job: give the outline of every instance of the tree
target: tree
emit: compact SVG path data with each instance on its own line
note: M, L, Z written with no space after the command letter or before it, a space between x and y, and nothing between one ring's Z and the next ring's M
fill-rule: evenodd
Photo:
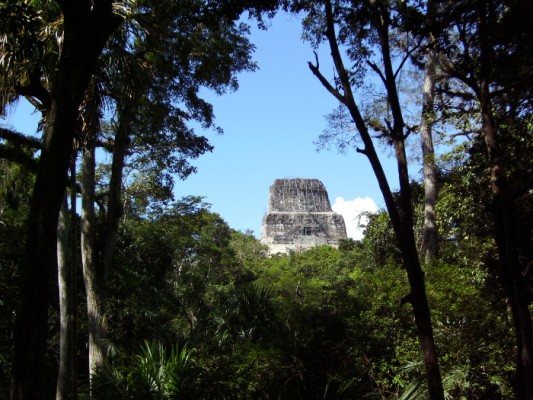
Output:
M31 191L34 181L34 175L23 166L0 158L0 384L4 389L0 390L0 396L1 400L7 400L9 395L9 375L13 341L12 330L17 304L19 266L24 258L24 241L25 227L29 206L29 200L28 195ZM30 157L33 152L25 149L26 154Z
M523 122L530 113L531 93L530 72L523 70L521 66L531 62L531 41L533 33L525 21L533 15L531 5L525 2L503 1L447 3L434 18L429 28L435 39L436 47L440 53L446 73L452 78L462 82L470 91L463 96L469 96L477 103L481 122L481 134L484 140L490 172L490 183L492 199L491 211L494 222L494 233L499 255L499 266L498 274L506 291L516 330L516 394L517 398L533 399L533 384L530 378L533 374L533 353L531 315L522 277L526 266L520 261L516 237L516 195L513 191L514 182L510 180L509 172L512 167L507 164L503 146L505 129L501 129L512 120L511 115L521 115Z
M98 73L95 77L95 87L85 104L90 109L91 102L103 98L114 116L107 125L110 129L99 136L107 135L113 155L105 199L106 209L106 229L102 246L102 259L94 262L94 283L87 287L87 295L99 299L96 303L101 311L89 310L89 315L99 316L90 336L104 337L103 316L105 309L106 278L112 267L119 226L123 213L124 194L142 198L134 191L159 192L164 198L162 202L170 200L175 177L184 179L196 170L189 162L212 149L206 138L198 135L187 124L193 119L206 128L213 128L213 108L199 96L200 87L208 87L220 94L237 88L235 74L243 70L253 70L255 66L251 61L251 46L246 37L247 27L236 22L237 14L223 14L220 6L207 7L206 2L199 1L182 4L150 3L153 8L152 14L144 15L141 8L133 11L126 23L112 37L106 53L100 60ZM90 153L98 142L98 129L90 128L100 123L86 118L89 127L85 150L87 162L93 158ZM93 193L87 203L94 207L94 176L83 186ZM129 183L125 177L127 171L136 178L146 176L144 183L150 186L142 188L139 180ZM98 363L91 363L91 371L100 366L103 356ZM99 115L97 106L89 115ZM90 349L99 344L91 342ZM128 187L128 193L124 193L124 186ZM156 205L152 203L149 208L155 209ZM94 172L94 164L89 169Z
M145 341L138 353L133 356L129 365L121 366L113 366L109 364L105 364L96 371L93 397L100 400L122 398L178 399L188 395L187 384L191 378L194 362L194 349L189 349L185 346L174 345L168 351L162 343Z
M113 12L112 2L103 0L92 3L88 1L78 3L58 2L63 18L64 39L49 91L44 88L40 82L42 61L34 58L28 75L34 79L27 82L17 82L19 93L37 98L46 110L46 120L43 143L30 210L26 247L26 259L21 269L20 304L16 317L11 397L15 399L31 398L36 399L42 398L43 373L46 344L46 323L51 296L50 283L57 265L56 243L57 233L57 223L67 181L67 173L72 153L73 140L77 127L78 110L97 61L110 34L120 24L120 17ZM41 6L27 4L28 9ZM29 46L39 46L37 41Z
M424 276L418 256L413 228L413 216L411 204L411 192L408 171L408 164L405 147L406 131L397 86L397 77L399 71L409 56L409 51L403 54L401 59L397 61L396 70L391 49L391 38L399 17L393 2L380 1L355 4L348 2L332 2L327 0L322 2L295 3L295 11L308 10L308 32L318 45L324 40L329 44L336 74L333 84L322 74L317 58L316 63L309 63L309 68L329 93L335 97L347 111L356 127L364 146L356 150L367 157L372 167L385 201L402 257L402 263L407 273L411 290L404 300L412 305L426 369L428 390L430 399L444 399L442 384L434 341L430 313L425 290ZM391 120L387 118L382 122L365 120L354 96L354 87L359 86L367 68L375 72L383 86ZM393 146L397 162L400 193L397 202L393 196L370 134L371 127L383 134L387 141ZM341 46L346 46L349 58L353 65L352 69L346 69L341 53ZM375 51L378 55L380 66L372 56ZM339 28L339 34L334 30L337 24Z
M106 353L103 342L106 335L104 279L101 268L98 268L98 250L95 244L96 238L96 215L95 211L96 191L96 146L97 134L100 122L99 118L98 95L95 91L94 82L91 82L91 86L88 91L84 103L82 134L82 157L81 180L82 191L81 208L81 236L80 240L81 248L81 257L83 269L83 275L86 297L88 324L89 375L92 375L97 368L103 366Z
M12 62L3 78L3 92L15 96L27 96L43 113L45 120L43 142L29 219L27 241L27 259L21 272L20 297L21 301L15 326L15 339L12 398L40 398L46 337L43 333L46 327L47 309L51 299L50 284L56 265L56 228L67 179L67 172L72 152L73 142L78 132L79 109L90 81L96 69L99 58L113 32L122 24L130 10L131 3L115 3L105 0L72 3L61 1L51 3L10 1L5 5L8 24L2 26L8 39L2 42L2 49L8 56L2 58L4 64ZM234 22L245 8L257 14L266 9L271 9L275 2L253 1L243 5L232 2L213 3L208 2L192 2L187 5L200 10L213 11L212 17L220 10L230 23ZM46 46L38 32L49 28L48 24L51 16L60 15L60 23L54 26L62 26L60 51L47 52ZM165 7L146 3L139 9L138 20L153 13L162 18L169 15ZM197 97L189 92L188 101L196 101ZM198 102L199 107L210 109L204 102ZM19 14L27 17L18 22ZM208 77L210 69L202 71ZM176 7L175 12L182 11Z
M421 251L427 265L436 259L438 252L438 231L436 221L436 211L435 209L438 195L437 178L437 168L433 143L432 128L435 121L435 109L434 105L437 55L431 44L433 39L430 34L428 38L428 45L425 53L422 110L420 129L421 142L422 146L423 168L425 196L424 203L424 222L422 230ZM432 10L435 6L433 1L428 1L427 10L428 18L431 19Z
M56 392L56 400L63 399L75 399L77 394L77 336L77 259L77 220L78 220L76 203L77 199L75 180L75 160L72 160L70 172L70 183L71 187L70 194L70 210L66 198L60 213L60 218L58 222L58 281L60 325L59 365Z

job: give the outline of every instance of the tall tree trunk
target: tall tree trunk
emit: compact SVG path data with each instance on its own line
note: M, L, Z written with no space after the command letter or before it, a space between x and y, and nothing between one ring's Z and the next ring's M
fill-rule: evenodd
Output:
M393 124L389 128L389 133L395 149L400 187L400 198L397 205L395 201L366 124L354 99L350 78L344 66L336 38L331 0L325 0L326 26L326 34L342 91L330 84L319 70L318 65L308 64L311 70L329 92L346 106L361 136L365 148L356 150L366 155L370 162L383 195L401 253L403 267L406 269L410 286L410 293L404 300L412 304L425 366L429 398L433 400L444 400L444 394L433 334L430 311L426 294L424 277L417 251L413 227L413 218L411 204L411 192L408 173L408 164L405 149L404 124L390 56L388 25L389 16L382 5L376 6L373 22L380 42L384 68L384 73L375 65L369 62L370 66L379 73L387 92L388 101L393 117Z
M515 329L516 351L516 362L515 393L517 399L533 400L533 365L532 324L531 315L523 283L522 270L519 260L515 236L515 219L514 204L510 190L506 170L501 155L497 135L497 128L494 117L490 88L491 64L488 25L486 19L486 6L484 2L478 2L480 58L480 84L478 94L481 111L483 135L488 156L491 176L492 210L494 220L495 238L498 250L500 269L500 279L506 292L513 319Z
M72 368L70 356L70 341L69 332L71 328L70 314L73 310L69 310L69 297L70 268L68 256L69 247L68 206L66 199L61 209L58 224L57 256L58 258L58 281L59 299L60 321L59 367L56 394L56 400L63 399L70 399L70 378L69 369Z
M102 366L105 360L105 350L102 340L106 334L105 309L105 290L102 271L98 271L95 247L95 150L94 137L89 137L85 142L83 153L82 184L81 242L83 275L86 294L88 323L89 347L89 366L90 380L92 384L92 376L98 368Z
M405 147L404 122L399 97L396 86L396 77L392 65L389 34L389 22L390 16L384 6L377 6L373 22L378 33L383 61L383 82L385 86L393 118L393 122L390 135L394 145L397 164L400 188L400 196L398 204L399 224L394 229L402 257L403 265L407 272L410 288L410 293L404 300L410 302L413 308L418 333L425 367L429 398L433 400L444 400L444 393L433 333L430 310L426 293L424 273L422 269L416 246L412 206L412 197L408 171L408 162ZM388 201L387 206L389 214L397 209Z
M508 297L515 328L516 348L516 398L533 400L533 380L531 315L529 311L527 299L522 282L521 270L514 235L514 205L509 192L506 173L500 158L496 134L496 129L488 95L488 86L485 82L481 84L481 100L483 131L486 146L488 154L491 172L492 211L494 219L495 231L495 237L498 250L500 269L500 277Z
M60 307L60 336L59 367L56 394L56 400L71 400L77 398L77 370L76 366L77 340L77 305L76 301L77 287L76 221L77 217L76 213L75 172L75 157L71 165L71 208L70 215L68 215L68 208L66 199L61 210L58 226L58 280Z
M500 270L500 279L506 292L514 323L516 347L516 366L515 387L516 399L522 399L533 400L533 359L531 314L529 310L527 298L523 284L523 280L515 239L514 205L509 191L506 172L500 156L496 133L496 128L493 116L487 82L481 82L481 107L484 138L490 164L492 201L492 212L494 220L495 236L498 251Z
M119 116L120 120L115 139L113 149L113 153L109 191L108 205L106 227L106 233L103 254L103 261L104 277L108 274L111 267L118 236L118 231L120 220L123 214L122 197L122 181L126 152L129 140L129 125L130 121L128 115L123 111Z
M122 184L122 177L128 134L128 124L124 125L122 117L115 138L109 190L106 230L101 264L96 258L97 251L95 247L95 169L96 165L95 156L96 139L100 124L100 107L99 94L96 85L92 85L88 91L85 104L85 143L83 160L82 181L83 190L82 201L82 258L87 301L87 308L89 324L89 370L91 375L90 379L92 387L92 376L103 364L105 360L105 350L102 340L107 335L106 313L106 291L107 277L113 256L117 238L119 221L122 214L121 192Z
M412 196L408 175L407 160L403 135L397 134L393 142L394 144L398 168L400 185L400 197L398 206L399 220L399 225L393 226L402 257L402 264L407 273L410 286L410 292L401 302L408 302L412 305L425 367L429 398L433 399L444 400L444 394L433 333L430 310L426 293L425 280L417 250L413 226L414 226L411 201ZM387 205L389 213L396 211L396 205L392 209Z
M100 95L95 81L93 80L88 88L83 107L83 117L84 125L82 130L83 140L82 189L81 239L83 274L87 306L89 344L88 348L89 362L89 379L91 390L94 373L103 366L106 358L106 352L103 341L107 333L106 314L106 283L102 268L97 256L98 252L95 246L96 224L95 206L96 196L96 161L95 157L97 136L100 129Z
M424 220L422 231L421 252L424 258L425 263L429 264L435 260L438 254L438 234L435 208L438 196L437 175L437 170L432 135L432 127L434 119L434 95L436 54L430 47L427 51L424 72L423 99L420 131L423 162L424 188L425 192L424 201Z
M110 34L120 24L120 19L113 15L111 0L92 2L59 2L64 18L64 39L60 59L53 79L50 109L47 114L43 144L38 170L31 201L26 238L26 259L20 270L19 302L14 328L14 345L11 375L11 399L24 399L39 400L46 396L44 390L46 378L45 359L47 344L48 309L52 295L51 290L57 269L57 224L66 186L68 169L76 130L78 109L98 59Z
M53 100L50 112L47 117L48 123L45 129L45 137L31 203L26 240L26 261L21 267L20 300L14 327L14 351L12 371L11 399L44 399L45 375L45 358L47 343L48 308L52 297L51 290L54 276L57 272L57 223L67 181L66 177L72 151L72 133L75 127L75 112L71 106L60 101Z

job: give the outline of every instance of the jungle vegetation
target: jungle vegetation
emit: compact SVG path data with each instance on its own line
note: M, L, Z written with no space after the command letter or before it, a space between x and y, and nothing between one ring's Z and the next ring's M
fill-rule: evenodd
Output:
M0 5L0 113L5 116L22 97L31 103L41 115L40 131L28 136L0 124L0 399L293 399L533 399L532 311L533 291L532 83L533 5L523 0L406 1L290 0L76 1L5 0ZM172 187L196 171L194 160L215 148L191 126L222 131L214 123L214 108L199 96L203 87L222 95L238 88L237 73L254 70L248 22L266 29L265 21L280 11L301 15L303 36L312 48L328 45L335 71L331 77L321 70L318 55L307 67L324 87L324 96L334 96L339 102L318 142L369 160L383 195L386 208L368 216L363 240L343 240L337 248L322 246L304 252L270 256L252 233L235 231L199 197L174 198ZM385 178L380 159L392 149L398 168L398 190ZM408 144L421 140L423 173L417 177ZM374 103L362 104L357 97L374 76ZM447 143L447 151L436 155L432 141ZM405 116L414 108L420 110L416 118Z

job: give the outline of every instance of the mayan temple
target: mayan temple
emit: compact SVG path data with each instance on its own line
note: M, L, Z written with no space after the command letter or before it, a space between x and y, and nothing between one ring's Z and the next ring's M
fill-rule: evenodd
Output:
M316 179L276 179L270 188L270 192L267 211L263 219L261 242L269 246L269 254L286 253L293 251L300 252L318 245L329 245L336 246L339 240L347 238L344 220L342 216L332 211L326 188L320 180Z

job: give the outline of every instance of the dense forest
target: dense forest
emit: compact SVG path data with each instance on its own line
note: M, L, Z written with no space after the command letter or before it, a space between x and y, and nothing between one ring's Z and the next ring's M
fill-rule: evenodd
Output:
M533 26L533 4L527 0L249 0L81 1L4 0L0 5L0 115L7 116L21 98L31 103L40 115L39 131L27 136L13 127L0 123L0 399L338 399L533 399L532 309L533 295ZM318 54L302 72L312 74L339 106L327 119L318 144L368 159L383 196L385 208L368 216L363 240L342 240L338 247L320 246L304 252L270 256L251 232L235 231L199 197L174 198L173 185L196 172L193 160L214 149L200 129L223 130L214 124L214 108L200 96L204 87L220 95L238 89L238 73L255 70L249 23L265 29L278 11L297 14L310 49L327 46L333 71L322 70ZM397 164L397 182L389 182L381 161L389 155ZM372 101L361 100L361 93L372 90Z

